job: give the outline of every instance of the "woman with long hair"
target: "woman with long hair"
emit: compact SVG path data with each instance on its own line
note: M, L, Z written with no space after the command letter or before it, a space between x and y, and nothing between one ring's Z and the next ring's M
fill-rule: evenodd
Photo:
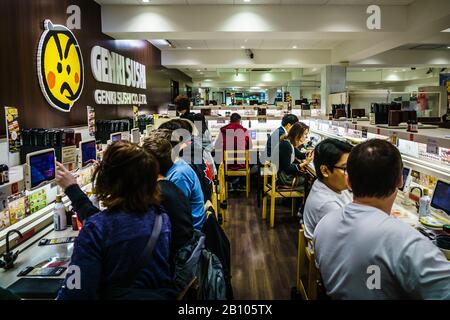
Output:
M300 152L299 149L307 140L309 132L309 127L305 124L301 122L296 122L291 128L288 133L281 138L281 141L276 148L272 157L278 157L278 184L291 187L297 190L303 190L303 184L304 178L299 174L305 170L304 168L313 161L313 153L309 152L306 154Z

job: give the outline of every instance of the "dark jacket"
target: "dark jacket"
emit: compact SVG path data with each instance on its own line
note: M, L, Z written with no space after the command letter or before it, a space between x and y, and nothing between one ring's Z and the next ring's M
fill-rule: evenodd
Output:
M285 129L281 126L271 134L268 138L266 146L266 153L267 157L271 157L272 151L273 150L276 148L279 142L281 137L286 134ZM272 139L274 139L276 143L273 146L272 143ZM278 139L275 139L275 134L279 135L278 136Z
M70 265L79 267L80 283L80 289L70 289L67 285L73 281L70 274L65 280L68 281L58 294L58 299L97 299L102 297L100 292L111 286L118 286L129 277L128 273L135 265L140 258L151 235L157 214L163 214L163 220L161 232L152 254L152 258L148 263L137 275L133 283L133 287L143 289L171 288L172 284L172 276L169 259L169 252L171 228L169 218L165 212L153 207L143 214L136 214L119 211L102 211L88 218L82 228L75 242Z
M231 284L231 254L230 243L225 233L219 224L214 213L209 211L207 213L207 218L202 230L206 237L205 242L205 247L219 258L223 268L225 279L227 300L233 300L233 292Z
M161 204L169 216L171 222L172 228L171 256L173 256L175 251L192 238L193 234L193 221L189 202L185 195L181 191L174 183L167 180L162 180L158 182L161 193ZM72 205L80 220L83 221L94 214L99 212L99 209L95 207L78 185L73 185L68 187L65 192L71 201Z
M306 156L300 152L297 148L293 147L289 140L282 140L274 150L275 153L276 151L279 155L279 162L278 171L286 173L288 175L294 175L299 173L300 171L299 167L299 163L296 159L303 160ZM293 155L293 150L294 152L294 158Z

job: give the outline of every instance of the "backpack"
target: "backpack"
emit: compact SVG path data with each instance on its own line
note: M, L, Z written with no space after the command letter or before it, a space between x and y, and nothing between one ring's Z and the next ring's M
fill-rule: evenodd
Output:
M194 229L194 233L192 239L179 249L177 251L174 258L174 284L177 290L182 291L188 284L196 275L197 266L200 258L201 253L205 246L205 235L199 231Z
M198 299L205 300L224 300L226 297L226 292L225 279L222 265L217 257L205 248L205 235L198 230L194 230L194 236L190 241L177 251L175 255L174 283L177 290L182 291L191 281L195 276L198 280Z
M225 278L221 262L216 256L208 250L204 249L201 253L197 270L197 277L199 281L199 300L226 300L226 289Z
M207 218L203 226L202 230L206 237L205 242L206 248L219 258L222 265L225 279L226 291L226 296L227 300L232 300L234 299L232 286L231 281L231 251L229 239L221 227L217 218L216 217L213 207L211 206L206 210Z

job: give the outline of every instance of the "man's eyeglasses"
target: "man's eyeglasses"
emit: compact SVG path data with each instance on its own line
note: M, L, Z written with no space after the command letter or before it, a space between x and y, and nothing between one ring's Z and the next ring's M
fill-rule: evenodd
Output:
M333 168L339 169L343 170L345 176L346 174L347 176L347 168L346 167L342 167L334 166Z

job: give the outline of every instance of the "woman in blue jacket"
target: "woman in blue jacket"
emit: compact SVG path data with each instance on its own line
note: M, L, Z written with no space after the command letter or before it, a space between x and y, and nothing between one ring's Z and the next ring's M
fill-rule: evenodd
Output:
M110 297L111 288L133 288L134 292L142 291L144 299L145 290L168 288L172 286L169 258L170 236L171 225L168 216L159 206L159 192L157 180L159 170L157 160L142 148L128 142L121 141L113 144L106 150L103 160L93 174L98 198L107 209L90 217L86 220L74 245L70 271L63 287L58 294L58 299L100 299ZM152 233L157 215L162 215L162 227L150 259L134 275L130 275L136 268ZM126 284L130 278L132 283Z

